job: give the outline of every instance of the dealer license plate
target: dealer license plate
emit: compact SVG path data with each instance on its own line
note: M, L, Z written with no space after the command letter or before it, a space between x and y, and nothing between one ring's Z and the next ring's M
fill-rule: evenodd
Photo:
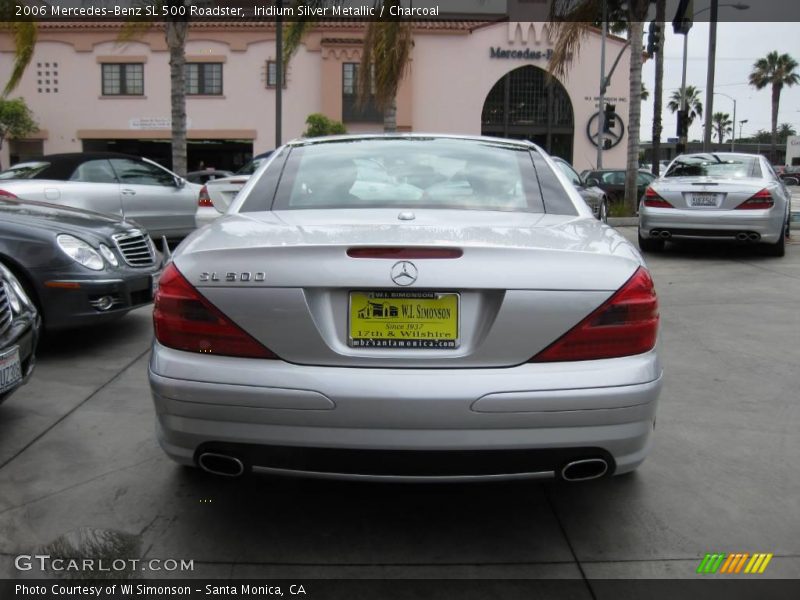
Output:
M353 347L370 348L427 349L451 349L459 347L459 294L453 293L395 291L351 291L350 295L349 312L349 345Z
M713 193L692 193L691 196L691 207L717 207L718 195Z
M16 386L23 376L22 373L18 347L14 347L0 356L0 393L4 392Z

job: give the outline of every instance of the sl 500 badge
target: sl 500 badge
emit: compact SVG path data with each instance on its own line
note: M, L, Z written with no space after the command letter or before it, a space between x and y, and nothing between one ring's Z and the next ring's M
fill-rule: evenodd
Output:
M227 282L265 282L265 272L228 272L220 274L216 272L202 272L199 278L200 282L218 282L222 281Z

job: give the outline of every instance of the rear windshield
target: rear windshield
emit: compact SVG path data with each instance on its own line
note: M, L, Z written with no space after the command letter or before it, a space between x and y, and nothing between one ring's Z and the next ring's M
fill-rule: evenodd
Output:
M293 148L286 162L272 210L358 208L391 208L398 207L543 212L542 197L529 149L499 142L432 138L388 138L326 142Z
M50 165L48 162L31 162L27 163L20 163L0 173L0 179L4 180L11 179L29 179L34 177Z
M720 156L713 154L692 155L682 156L675 160L663 177L694 177L701 176L731 178L761 178L762 174L758 159L750 156Z

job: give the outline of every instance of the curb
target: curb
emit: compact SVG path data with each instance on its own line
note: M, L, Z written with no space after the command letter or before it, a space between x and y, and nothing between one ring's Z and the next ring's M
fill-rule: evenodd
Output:
M613 227L636 226L638 225L638 217L614 217L616 218L608 217L608 225Z

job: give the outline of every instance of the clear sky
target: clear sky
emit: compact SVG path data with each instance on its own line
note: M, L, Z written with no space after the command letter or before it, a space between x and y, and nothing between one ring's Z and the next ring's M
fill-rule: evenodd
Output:
M759 91L746 82L756 60L775 50L781 53L788 53L800 63L800 23L745 23L719 22L717 28L716 62L714 91L733 97L737 102L736 120L748 119L741 130L744 137L762 129L769 131L771 127L771 92L769 87ZM676 136L676 117L665 107L672 92L681 87L683 36L673 34L670 22L666 28L664 59L664 103L662 140ZM709 25L698 21L691 29L688 40L687 85L693 85L701 90L701 97L705 110ZM784 86L780 100L778 123L789 122L800 134L800 84L789 88ZM651 95L642 105L642 121L641 140L650 140L652 130L653 96L655 77L655 60L648 60L643 67L643 80ZM733 102L725 96L714 95L713 112L727 112L733 119ZM702 119L696 119L691 128L688 139L702 139ZM739 136L739 122L735 133Z

